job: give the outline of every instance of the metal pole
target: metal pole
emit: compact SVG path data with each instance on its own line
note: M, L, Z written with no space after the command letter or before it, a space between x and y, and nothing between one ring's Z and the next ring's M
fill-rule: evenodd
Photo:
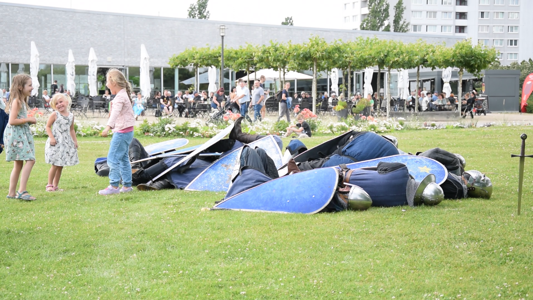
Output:
M220 72L219 85L220 87L224 87L224 50L224 36L221 36L221 67Z

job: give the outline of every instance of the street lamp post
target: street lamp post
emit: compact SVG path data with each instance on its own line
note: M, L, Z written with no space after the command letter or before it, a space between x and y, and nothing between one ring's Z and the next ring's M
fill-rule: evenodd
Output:
M225 25L220 25L219 30L221 38L221 64L219 80L219 85L220 87L224 87L224 43L224 38L226 29Z

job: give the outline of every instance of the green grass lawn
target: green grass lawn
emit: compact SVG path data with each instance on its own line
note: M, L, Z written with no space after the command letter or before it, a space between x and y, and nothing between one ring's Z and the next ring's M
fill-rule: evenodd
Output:
M44 139L36 139L37 160L27 188L38 200L30 203L7 199L1 194L0 215L0 299L47 299L182 299L189 298L212 299L358 298L369 299L460 299L531 298L533 290L533 242L532 159L526 161L522 215L516 216L517 198L518 158L511 159L510 154L519 154L520 133L531 133L531 127L490 127L492 128L394 132L401 149L412 153L438 147L464 155L468 168L483 171L492 179L494 190L491 200L469 199L458 201L447 200L434 207L418 207L372 208L367 211L307 215L201 210L224 197L223 193L179 191L140 192L106 197L97 196L97 191L108 185L107 179L96 176L93 169L94 160L107 154L109 140L102 138L79 138L80 165L64 169L61 186L65 192L45 193L49 165L44 163ZM12 164L2 161L0 169L0 189L6 195ZM303 141L309 146L316 145L332 137L316 137ZM160 141L155 138L140 138L144 145ZM529 141L529 154L533 154L533 141ZM206 140L192 139L190 146Z

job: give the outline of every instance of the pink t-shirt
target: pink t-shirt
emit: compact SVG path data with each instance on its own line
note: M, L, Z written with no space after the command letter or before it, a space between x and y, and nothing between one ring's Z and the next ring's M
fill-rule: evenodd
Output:
M134 127L132 126L127 128L120 130L115 131L118 133L125 133L132 132L134 129Z

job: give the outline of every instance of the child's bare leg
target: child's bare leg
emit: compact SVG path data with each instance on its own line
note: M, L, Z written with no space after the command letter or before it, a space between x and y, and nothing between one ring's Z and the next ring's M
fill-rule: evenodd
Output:
M53 180L53 184L57 189L62 173L63 166L55 166L56 169L55 176Z
M48 178L48 185L53 185L54 180L56 172L56 166L52 165L49 171Z
M16 196L16 189L17 185L23 165L23 161L14 161L14 165L13 169L11 173L10 179L9 192L8 191L9 196L14 197Z
M35 163L35 161L33 160L27 160L25 165L22 168L20 184L19 188L19 192L21 193L27 190L27 183L33 167Z

